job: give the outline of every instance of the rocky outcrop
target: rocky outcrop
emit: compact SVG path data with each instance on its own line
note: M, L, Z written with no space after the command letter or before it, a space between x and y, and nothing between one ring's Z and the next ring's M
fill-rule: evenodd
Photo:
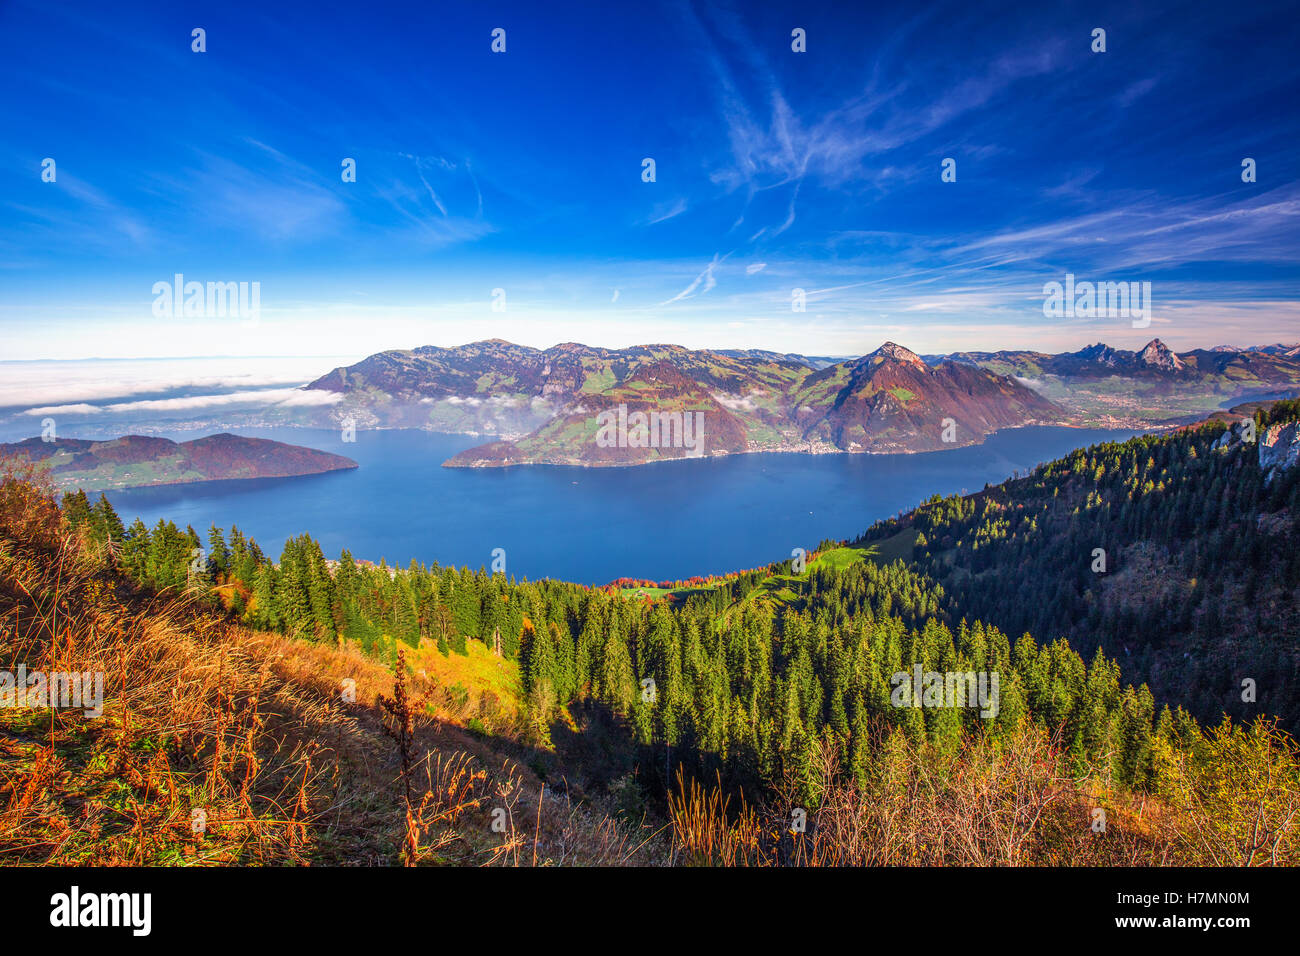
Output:
M1243 440L1243 436L1248 426L1248 421L1251 429L1249 440L1254 441L1253 420L1244 419L1240 422L1231 424L1211 447L1214 452L1226 449Z
M1300 422L1293 422L1271 425L1263 430L1259 438L1259 465L1266 473L1265 482L1269 483L1280 473L1295 466L1300 459Z

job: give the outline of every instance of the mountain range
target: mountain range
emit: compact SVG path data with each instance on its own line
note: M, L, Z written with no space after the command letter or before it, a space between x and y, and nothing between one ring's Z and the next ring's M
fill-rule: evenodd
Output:
M630 465L680 457L767 451L890 453L927 451L980 442L997 429L1039 424L1144 428L1183 424L1245 399L1285 396L1300 386L1300 345L1199 349L1177 354L1157 337L1135 352L1098 343L1076 351L1052 354L1029 350L967 351L922 357L892 341L857 359L756 350L692 350L666 343L611 350L569 342L542 350L493 339L451 348L429 346L377 353L353 365L335 369L306 386L341 396L329 412L334 424L352 423L357 427L413 427L494 438L445 462L457 468L528 464ZM600 440L602 422L635 431L649 421L650 440ZM698 420L705 436L700 446L662 440L662 426L676 437Z
M1156 379L1167 373L1178 373L1189 379L1202 379L1215 376L1255 379L1264 382L1291 384L1296 381L1297 361L1300 357L1300 345L1277 345L1244 349L1221 346L1211 349L1196 349L1177 355L1157 337L1137 352L1113 348L1103 343L1094 344L1074 352L1051 354L1025 350L1010 350L994 352L958 352L941 357L987 367L997 366L1011 372L1037 375L1048 374L1070 377L1100 378L1121 374Z
M1054 354L1025 350L955 353L941 357L1013 377L1073 413L1082 424L1100 427L1148 427L1190 423L1217 409L1225 409L1244 400L1278 398L1294 394L1300 385L1300 345L1273 345L1244 348L1224 346L1176 353L1157 338L1135 352L1097 343L1077 351Z
M626 465L680 457L765 451L910 453L976 443L1000 428L1071 421L1069 413L1011 377L964 362L944 360L931 364L892 342L861 358L837 361L765 352L719 352L656 344L616 350L566 343L541 351L496 339L453 348L429 347L380 353L349 367L336 369L307 386L342 394L332 413L338 423L351 420L359 427L415 427L498 435L498 440L456 455L447 466L481 467L528 463ZM601 439L602 422L629 422L634 430L639 416L699 423L704 437L697 448L672 440L681 430L648 441Z

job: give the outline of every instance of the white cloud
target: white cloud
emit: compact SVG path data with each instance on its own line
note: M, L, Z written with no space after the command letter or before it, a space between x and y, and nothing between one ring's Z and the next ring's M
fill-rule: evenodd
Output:
M58 415L86 415L97 414L103 411L103 407L86 404L72 404L68 405L59 405L47 406L29 409L20 414L38 417Z
M711 396L723 407L733 410L752 411L756 407L752 399L747 396L731 395L723 393L716 393Z
M199 395L109 404L102 406L76 405L49 406L27 409L19 414L35 417L58 414L93 414L103 412L119 414L178 411L246 405L261 406L318 406L334 404L342 400L342 393L319 390L307 391L297 388L283 388L232 392L221 394Z
M336 357L312 358L113 360L0 362L0 408L30 406L35 404L62 405L123 400L144 394L164 396L169 392L188 390L245 390L271 386L301 385L318 377L336 365L352 361Z
M344 394L322 390L292 389L287 398L275 403L281 406L294 407L303 407L320 406L334 404L342 400Z

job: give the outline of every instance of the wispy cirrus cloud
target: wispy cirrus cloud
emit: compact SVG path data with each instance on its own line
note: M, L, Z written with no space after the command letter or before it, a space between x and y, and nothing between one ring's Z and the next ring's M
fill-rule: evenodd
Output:
M717 283L715 275L718 266L726 257L720 257L715 253L712 260L686 288L659 304L664 306L707 293L716 287Z
M657 204L654 210L646 221L646 225L655 225L676 218L687 211L688 205L685 199L680 197L670 202Z

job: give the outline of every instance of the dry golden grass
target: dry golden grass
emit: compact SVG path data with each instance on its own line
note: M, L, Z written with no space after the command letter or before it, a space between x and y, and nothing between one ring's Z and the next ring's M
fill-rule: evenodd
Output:
M350 732L341 710L276 672L275 662L251 636L213 617L191 612L183 599L162 607L135 599L107 567L104 559L58 531L24 540L12 533L25 522L6 522L0 551L0 666L12 671L24 663L30 670L102 673L105 703L102 717L87 716L78 711L7 709L0 713L4 760L0 768L0 852L19 861L57 863L302 862L307 831L322 811L330 766L319 753ZM194 832L196 810L206 816L201 832Z
M1070 776L1062 751L1045 732L1028 727L1008 740L970 739L949 759L895 731L883 739L861 781L841 773L835 747L824 746L814 771L820 803L796 826L794 800L787 796L759 806L723 799L720 789L680 780L670 803L674 864L732 866L1030 866L1289 865L1300 863L1300 768L1292 741L1266 724L1246 731L1211 734L1211 751L1201 755L1195 768L1185 759L1173 792L1155 799L1115 792L1092 779Z

